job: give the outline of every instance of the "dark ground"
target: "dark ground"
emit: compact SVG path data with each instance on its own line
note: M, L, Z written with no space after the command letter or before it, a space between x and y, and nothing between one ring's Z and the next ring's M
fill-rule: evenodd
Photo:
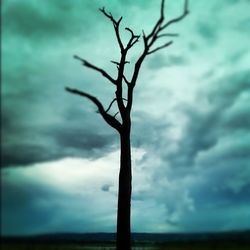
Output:
M241 242L229 241L225 242L221 241L205 241L201 242L176 242L157 244L143 242L139 244L135 244L132 250L225 250L250 250L250 242ZM46 243L47 244L39 243L1 243L1 250L114 250L114 243L102 243L80 244L68 244L50 243L52 244Z
M133 250L225 250L250 250L250 232L248 229L247 231L237 232L212 233L180 234L157 234L133 233ZM1 237L1 250L115 250L115 233L75 234L60 234L55 234L39 235L23 237Z

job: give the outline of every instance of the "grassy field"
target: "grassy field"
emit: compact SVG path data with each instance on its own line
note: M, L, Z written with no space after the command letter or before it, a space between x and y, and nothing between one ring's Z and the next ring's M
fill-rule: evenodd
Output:
M188 242L190 243L184 242L181 243L177 242L169 243L162 245L143 244L134 246L132 250L225 250L250 250L250 243L242 242ZM65 245L55 244L24 244L6 243L1 245L1 250L114 250L115 248L114 246L109 244L105 245L98 244L84 245L75 245L69 244Z

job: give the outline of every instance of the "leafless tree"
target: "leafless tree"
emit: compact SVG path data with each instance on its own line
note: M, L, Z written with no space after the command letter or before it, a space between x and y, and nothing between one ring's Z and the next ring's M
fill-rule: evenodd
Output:
M86 67L98 72L112 84L115 88L115 98L111 101L109 106L105 109L102 103L94 96L80 90L67 87L65 89L69 92L86 98L98 107L98 112L107 123L118 132L120 139L120 165L119 180L118 201L117 224L116 249L119 250L131 250L131 228L130 224L131 218L131 193L132 189L131 158L131 144L130 140L131 134L131 112L133 101L133 96L134 90L142 64L146 57L162 49L169 47L174 42L170 38L178 36L176 33L168 33L166 29L174 24L179 22L186 17L189 12L188 9L188 0L184 0L184 5L182 13L177 17L167 21L164 14L164 7L165 1L161 0L160 16L149 34L145 34L143 30L141 35L136 35L131 28L125 28L126 31L130 33L130 39L125 43L121 40L120 25L122 17L115 19L111 13L106 11L104 7L100 9L101 13L112 23L120 51L120 61L111 61L117 66L118 72L116 77L113 77L103 69L98 67L84 59L78 56L73 56L78 60ZM129 77L124 74L126 64L128 63L127 58L128 51L138 42L141 37L143 41L143 49L133 67L132 75ZM116 103L118 111L115 115L110 115L110 109ZM169 38L170 40L166 41L157 47L156 42L160 43L163 38ZM116 114L120 114L120 119L116 118Z

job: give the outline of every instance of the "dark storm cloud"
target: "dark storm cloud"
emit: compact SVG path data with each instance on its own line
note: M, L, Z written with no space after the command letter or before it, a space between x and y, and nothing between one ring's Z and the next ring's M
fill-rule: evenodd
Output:
M75 148L84 149L88 151L90 151L96 148L102 149L106 145L110 142L110 140L109 136L100 135L93 133L95 132L91 133L90 131L84 131L80 128L78 132L76 129L70 130L65 130L63 127L62 131L57 130L52 132L55 137L58 144L62 146L63 147L71 147Z
M41 161L47 161L59 158L63 155L61 154L54 154L50 152L46 149L47 145L38 145L36 143L32 144L23 144L7 146L3 146L2 159L2 167L13 166L13 165L22 166L27 165Z
M33 122L24 112L24 115L19 115L20 109L7 112L7 108L3 114L3 118L2 130L3 134L2 143L2 166L25 165L43 161L48 161L58 159L62 157L79 157L96 158L110 151L112 146L117 143L115 139L116 137L113 131L105 123L99 115L92 111L86 110L78 110L71 120L68 120L66 115L62 115L58 122L52 119L50 122L47 111L43 121L42 119L41 123L36 122L36 115L34 114ZM27 116L27 120L22 120ZM51 115L53 118L53 109ZM38 112L38 120L40 116Z
M209 101L213 104L211 105L216 105L220 107L225 109L230 107L235 102L237 97L245 92L248 93L250 90L250 71L248 70L244 71L234 72L222 77L221 79L216 80L217 82L212 85L213 87L208 89L208 95Z
M69 123L68 126L57 127L48 132L56 143L58 150L58 152L63 151L63 153L59 155L63 158L63 154L68 156L81 157L92 158L96 158L106 154L106 153L110 152L111 148L116 144L116 137L112 130L105 126L104 120L103 122L100 117L95 117L97 121L100 121L101 126L97 126L93 124L85 126L85 129L78 123L79 119L75 118L75 122L72 124ZM98 116L97 114L93 113L93 116ZM94 123L94 117L92 119Z
M67 119L63 120L58 124L51 124L48 126L31 125L31 127L26 125L23 129L23 131L19 128L20 124L14 124L18 127L16 131L7 126L3 130L6 134L3 139L2 166L23 166L38 162L50 161L64 157L79 157L94 158L99 157L111 150L111 148L115 143L115 135L106 127L103 128L90 123L90 127L82 119L82 124L78 123L80 118L69 121ZM98 115L94 113L93 116Z
M247 136L249 129L249 110L244 102L242 106L235 110L231 107L235 104L240 101L238 98L245 94L249 93L250 89L249 72L245 72L235 73L218 80L213 84L214 88L208 89L205 90L203 95L199 96L199 100L207 100L209 107L205 111L194 106L186 107L182 107L184 114L188 116L188 121L184 129L184 134L179 143L178 150L174 153L166 154L166 159L170 160L173 166L177 166L190 167L194 165L197 156L200 152L208 150L216 146L220 138L234 131L234 134L237 130L244 130ZM250 148L250 144L246 141L243 145L239 145L238 149L237 144L226 154L229 158L231 153L235 155L239 152L243 157Z
M134 113L133 144L137 147L151 148L153 154L154 154L170 163L173 168L178 167L186 167L190 168L195 166L198 154L206 152L216 147L223 137L229 136L229 142L238 138L243 138L239 143L235 143L230 146L223 145L222 152L210 156L210 163L218 161L218 156L225 161L229 161L235 158L240 159L246 157L250 149L250 144L248 140L249 136L250 118L250 112L247 104L249 100L248 95L250 90L249 71L233 73L218 80L199 93L197 102L204 103L198 106L194 105L187 106L179 105L178 112L180 112L188 119L182 130L183 135L177 143L177 147L174 151L170 149L176 143L171 136L171 129L174 125L170 119L153 118L147 113ZM139 131L145 131L145 134L140 134Z
M82 1L74 1L74 4L71 2L63 0L59 1L58 0L52 1L39 1L35 0L33 1L7 1L3 9L4 21L6 32L12 32L21 36L25 37L29 36L29 39L38 39L40 43L42 39L47 39L60 38L70 36L77 32L83 32L90 23L94 21L89 13L96 9L95 3L88 2L88 8L86 8L86 4L82 4ZM81 8L83 11L79 13L78 8Z
M160 157L166 165L158 168L154 176L153 183L163 182L165 175L169 181L168 188L178 185L188 192L188 196L194 209L192 212L184 209L189 203L184 204L183 208L178 212L178 205L165 197L163 191L159 191L162 198L156 199L161 203L165 200L165 204L167 212L165 216L185 230L188 227L190 231L211 230L217 230L220 228L230 230L236 227L243 229L249 227L249 222L245 221L249 215L249 211L250 200L248 195L250 186L250 153L249 109L248 107L250 92L250 84L249 71L242 71L233 73L216 80L214 83L202 90L198 95L197 103L201 105L191 105L185 108L181 107L181 113L185 115L188 119L182 130L183 134L177 144L177 147L172 152L169 145L174 144L174 140L161 141L171 130L171 126L169 127L170 131L158 130L159 134L153 140L162 142L160 147L153 147L157 144L152 143L150 154L154 154L155 160ZM209 215L209 222L203 217ZM178 213L170 214L172 210ZM148 160L145 156L143 160ZM168 204L173 204L174 208ZM239 212L241 207L243 212ZM235 218L233 222L229 220ZM174 194L177 195L176 189Z
M248 107L250 90L249 71L242 71L229 74L216 80L197 94L196 104L178 106L178 111L187 118L182 129L182 136L176 141L171 135L171 130L174 125L171 119L165 125L162 118L153 119L147 114L135 114L135 122L134 129L146 131L140 146L147 149L147 153L140 161L143 171L154 169L154 174L152 180L152 187L158 187L154 190L135 190L133 200L144 202L153 197L158 204L164 204L166 210L164 217L167 223L189 231L212 230L230 230L236 227L244 229L250 226L245 219L249 214L248 210L250 202L249 198L250 176L250 170L249 166L250 158L249 108ZM234 204L242 204L242 213L238 212L240 208ZM209 214L209 222L206 222L205 215ZM230 223L230 218L236 218L234 222ZM145 123L146 119L150 121ZM178 202L175 201L178 196Z
M55 217L57 213L57 207L53 206L53 201L55 197L59 197L59 194L52 193L51 190L44 186L40 186L35 183L30 183L27 186L25 183L19 182L20 183L9 181L3 181L2 186L2 193L1 200L3 205L1 210L2 216L3 221L1 222L3 227L5 228L6 232L11 232L15 228L17 234L24 234L28 233L36 228L41 229L44 224L50 223ZM50 208L46 207L45 203L50 203ZM25 230L24 229L23 225L26 225ZM37 233L34 230L33 233ZM32 220L30 219L32 216Z
M198 174L201 181L194 182L189 186L191 194L195 201L195 207L199 210L208 206L212 204L216 207L216 204L225 206L231 204L239 203L245 204L249 204L250 200L248 194L250 182L249 180L250 172L248 165L249 158L243 158L239 159L218 159L216 163L200 165Z
M2 129L3 134L2 139L2 166L25 165L31 164L37 162L54 160L64 157L82 157L93 158L98 157L108 152L115 143L115 134L95 111L95 107L86 100L80 100L76 97L67 93L62 87L58 89L54 86L40 90L40 86L33 86L29 89L26 84L27 91L33 94L27 94L26 90L20 90L19 85L19 92L6 94L3 103L2 118L3 116ZM60 93L58 97L54 99L54 90ZM59 100L62 104L58 105Z
M195 213L193 216L188 217L184 217L181 223L183 228L187 228L189 224L189 229L195 231L200 230L204 230L204 222L206 226L206 230L214 231L221 230L232 230L236 227L240 229L244 229L249 228L249 222L245 219L249 217L249 209L250 201L248 193L249 193L250 183L249 181L250 171L248 163L250 159L243 158L241 159L231 159L218 160L216 163L208 165L204 165L199 168L198 177L192 184L188 186L189 192L194 201ZM207 214L209 217L208 222L206 222L207 218Z
M151 114L144 112L135 112L133 115L134 123L132 131L132 138L133 146L139 148L150 148L152 147L161 148L162 144L164 144L163 140L158 139L164 134L164 132L172 125L169 122L160 118L156 118L151 115ZM140 132L143 131L143 133Z

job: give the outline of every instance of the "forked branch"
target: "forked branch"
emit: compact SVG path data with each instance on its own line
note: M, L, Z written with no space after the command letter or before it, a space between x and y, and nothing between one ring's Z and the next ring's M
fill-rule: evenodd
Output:
M114 98L111 102L109 106L108 107L105 112L108 113L108 112L111 108L115 101L117 101L117 98ZM124 98L123 98L122 99L126 101L128 100Z
M111 12L107 13L104 7L99 9L108 19L110 19L113 24L115 31L116 37L121 50L123 51L124 49L123 43L122 43L119 29L120 23L122 19L122 17L121 17L116 21L113 16Z
M142 63L147 55L150 55L156 52L161 49L163 49L169 46L174 42L171 40L155 48L154 47L155 44L158 39L164 37L175 37L179 35L175 33L162 33L163 31L165 32L166 28L173 24L178 22L185 18L188 13L189 13L188 8L188 0L184 0L184 6L183 11L181 15L177 17L172 19L164 24L165 20L164 13L165 0L162 0L161 3L160 16L158 20L152 29L152 30L147 36L144 31L142 31L143 35L144 47L144 49L142 53L136 62L134 68L131 81L131 84L128 85L128 101L127 110L130 111L132 106L133 94L133 89L135 86L139 73Z
M75 94L83 97L88 99L97 106L98 110L98 111L106 122L111 126L120 132L121 126L120 122L106 112L101 102L95 97L87 93L76 89L71 89L73 88L66 87L65 90L73 94Z
M170 20L164 24L165 19L164 14L164 10L165 0L162 0L161 5L160 17L153 28L150 34L146 36L143 32L143 36L145 48L145 50L149 51L152 46L153 46L157 39L164 37L175 37L179 35L175 33L167 33L161 34L162 31L166 30L166 28L175 23L179 22L186 17L187 14L189 13L188 8L188 0L184 0L184 6L182 14L179 16ZM162 49L169 46L169 45L173 43L171 41L157 48L152 50L148 53L146 54L153 54L151 53L158 51L156 50Z
M128 86L130 83L128 80L125 75L123 75L123 79Z
M139 41L140 35L134 35L134 33L130 28L126 27L125 30L127 30L129 33L130 31L131 37L126 47L126 50L129 50L133 45Z
M184 4L183 13L179 16L175 18L172 19L165 24L160 28L160 31L165 29L171 25L175 23L179 22L187 16L189 12L188 7L188 0L185 0Z

